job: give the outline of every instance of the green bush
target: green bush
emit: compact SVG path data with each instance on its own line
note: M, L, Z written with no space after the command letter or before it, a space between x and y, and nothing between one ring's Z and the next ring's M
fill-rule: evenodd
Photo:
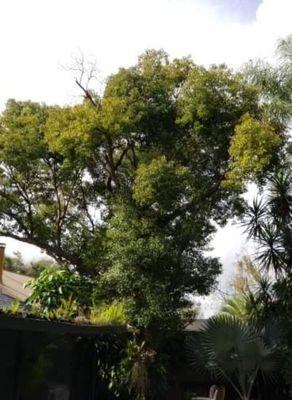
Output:
M33 290L26 302L31 305L38 305L43 312L55 310L62 306L63 302L67 300L75 301L79 307L89 307L91 303L92 282L87 278L67 269L54 269L50 268L41 272L39 278L29 281L28 286Z
M57 269L58 265L52 259L42 258L36 261L30 262L25 262L20 252L15 251L13 256L5 256L5 270L16 273L25 275L34 278L38 278L42 271L49 268L53 268Z

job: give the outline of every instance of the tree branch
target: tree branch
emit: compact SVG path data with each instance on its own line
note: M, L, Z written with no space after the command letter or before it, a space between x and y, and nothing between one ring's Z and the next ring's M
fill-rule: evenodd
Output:
M89 100L92 105L96 108L98 108L98 104L94 99L89 90L87 89L76 79L75 82L83 92L84 93L84 97Z

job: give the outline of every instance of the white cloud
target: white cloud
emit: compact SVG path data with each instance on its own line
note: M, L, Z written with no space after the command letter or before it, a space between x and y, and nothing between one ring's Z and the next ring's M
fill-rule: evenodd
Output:
M0 3L0 38L1 61L0 68L0 107L9 97L22 98L30 98L51 103L63 103L72 100L71 95L76 93L71 75L63 71L60 65L67 63L72 52L80 48L87 54L95 55L104 74L112 72L122 65L129 65L135 62L137 55L149 47L164 48L173 56L192 55L197 62L206 64L224 62L237 66L251 58L258 56L265 57L272 54L276 39L289 33L291 26L292 4L291 0L264 0L258 9L256 20L247 25L223 18L217 12L217 8L209 6L202 0L41 0L5 0Z

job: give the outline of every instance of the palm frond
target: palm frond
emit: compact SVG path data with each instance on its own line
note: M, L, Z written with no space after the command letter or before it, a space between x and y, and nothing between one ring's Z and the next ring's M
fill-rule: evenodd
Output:
M270 214L274 217L275 221L281 226L284 224L288 224L292 217L292 183L291 176L289 172L280 171L270 178L268 190L268 205L270 210Z
M266 340L264 335L260 328L251 326L235 317L222 314L209 319L206 323L202 331L196 334L193 339L189 340L187 347L187 352L190 363L194 368L204 369L228 381L242 398L248 398L257 376L260 372L267 379L274 376L278 368L277 347Z
M256 259L262 267L264 269L268 271L272 268L275 272L276 276L280 276L285 268L285 251L283 247L281 232L275 225L269 224L263 225L260 240L260 247L258 255Z
M260 237L266 217L266 205L262 199L260 199L256 198L255 200L254 198L252 205L248 207L244 220L242 225L245 227L245 231L248 235L249 238L253 238L255 239L259 237Z

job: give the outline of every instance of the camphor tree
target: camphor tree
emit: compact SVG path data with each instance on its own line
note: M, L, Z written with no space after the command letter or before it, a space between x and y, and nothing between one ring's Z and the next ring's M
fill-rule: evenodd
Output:
M77 82L84 95L83 103L77 105L60 107L28 102L9 101L0 119L0 235L17 239L38 246L58 261L94 278L97 286L95 298L108 301L121 300L125 303L130 324L137 328L144 340L152 341L153 348L159 346L151 332L168 332L181 325L183 312L189 306L188 295L196 293L207 294L220 271L219 261L205 254L215 228L215 223L224 224L228 218L242 211L241 194L244 178L258 178L275 163L284 140L283 129L267 111L260 87L248 82L242 74L234 73L224 66L214 66L208 69L194 64L189 58L170 61L164 51L149 50L144 53L133 67L123 68L108 78L102 96L87 88L81 78ZM252 138L248 153L244 151L247 138ZM242 182L236 185L235 177Z

